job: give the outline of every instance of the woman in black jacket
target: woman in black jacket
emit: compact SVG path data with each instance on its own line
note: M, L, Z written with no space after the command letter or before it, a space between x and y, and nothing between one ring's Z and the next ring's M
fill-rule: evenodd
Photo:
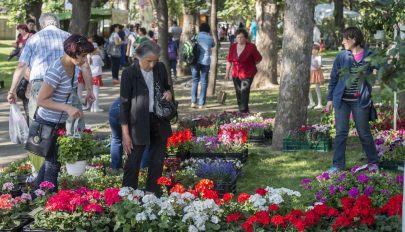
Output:
M128 157L124 167L123 186L127 186L136 189L138 188L138 177L142 155L146 145L150 145L150 160L146 185L146 192L159 193L159 187L156 180L162 175L167 138L171 135L171 129L170 122L166 120L158 118L155 114L153 110L155 90L154 85L157 84L163 92L163 97L168 101L172 100L166 69L163 63L159 62L160 47L151 41L145 41L140 44L135 52L137 58L133 65L123 71L120 94L121 96L121 111L120 116L123 139L123 148Z

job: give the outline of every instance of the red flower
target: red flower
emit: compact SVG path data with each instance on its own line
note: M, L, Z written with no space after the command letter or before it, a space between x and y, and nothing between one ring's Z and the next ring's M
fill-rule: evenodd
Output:
M245 222L240 226L245 230L243 231L249 232L253 232L253 228L252 224L248 223L249 222Z
M269 211L276 211L280 210L280 207L276 204L271 204L268 208Z
M262 196L265 196L267 192L264 188L257 188L256 191L256 193Z
M316 225L320 220L320 216L313 210L309 210L311 211L307 211L305 214L304 224L308 226Z
M286 222L285 218L280 215L276 215L272 217L271 220L271 221L276 227L281 226L285 227L286 226Z
M104 192L104 200L107 206L110 206L120 201L120 198L118 194L120 190L119 188L107 188Z
M170 189L170 193L176 192L177 193L184 193L185 191L184 186L180 183L176 183L174 187Z
M349 209L351 209L355 201L353 198L347 197L345 197L340 200L342 201L340 201L344 210Z
M162 176L157 180L157 184L160 185L171 186L172 184L171 180L167 177L163 176Z
M332 225L333 230L338 230L343 227L347 227L351 225L352 221L352 217L351 219L347 214L343 213L341 213L343 214L336 218L335 224Z
M321 204L323 205L315 205L314 209L313 210L316 214L320 216L324 216L327 215L328 211L328 206L325 204Z
M389 199L387 204L383 206L380 210L382 213L386 213L389 216L398 215L402 216L402 208L403 196L401 195L395 195Z
M233 222L237 222L245 217L241 214L242 213L236 212L234 213L233 213L227 216L226 218L226 222L230 223Z
M260 224L266 225L270 224L270 219L269 215L267 211L260 211L255 214L257 224L258 223L262 223Z
M297 227L295 228L299 231L304 231L305 229L305 224L304 220L300 219L296 220L296 221L292 223L294 227Z
M195 187L195 189L196 191L201 193L202 192L206 189L212 189L214 186L214 182L211 180L207 179L204 179L200 180L198 184Z
M4 209L8 210L12 208L13 207L12 198L11 194L3 194L1 195L0 196L0 209Z
M202 193L202 197L206 199L216 199L218 198L218 194L217 191L209 189L204 189L204 191Z
M100 205L95 203L91 203L84 206L83 211L90 213L102 213L103 211L103 207Z
M65 128L61 128L57 130L56 134L60 137L64 136L66 133L66 129Z
M233 194L231 193L226 193L225 195L224 193L223 199L225 202L229 201L233 199Z
M93 133L91 129L85 129L84 128L83 133L89 134L92 134Z
M337 217L339 215L339 211L337 209L333 208L329 208L327 214L327 216L332 217Z
M238 196L237 200L239 203L246 202L250 197L250 195L246 193L242 193Z

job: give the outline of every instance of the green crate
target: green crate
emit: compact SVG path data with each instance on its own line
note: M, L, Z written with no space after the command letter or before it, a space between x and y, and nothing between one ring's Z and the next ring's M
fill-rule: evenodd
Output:
M294 151L305 150L309 150L311 149L311 145L308 141L298 140L290 138L284 138L283 141L283 151L291 152Z
M323 138L317 141L313 142L312 143L312 150L319 152L329 152L331 150L332 146L332 142L331 138Z

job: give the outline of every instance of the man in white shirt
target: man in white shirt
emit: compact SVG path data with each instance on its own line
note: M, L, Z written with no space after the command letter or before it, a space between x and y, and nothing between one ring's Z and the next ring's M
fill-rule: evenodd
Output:
M170 33L172 33L173 39L176 42L177 46L178 48L180 44L180 39L182 31L182 28L178 26L177 27L177 22L175 20L171 20L170 23L171 24L169 30Z

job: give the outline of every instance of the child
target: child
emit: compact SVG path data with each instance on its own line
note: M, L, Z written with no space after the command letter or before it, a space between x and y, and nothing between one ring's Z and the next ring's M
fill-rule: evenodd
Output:
M323 108L321 94L320 85L323 84L324 80L323 72L321 68L322 64L322 60L320 55L319 54L320 47L318 43L314 43L312 51L311 64L310 80L310 84L315 84L317 88L315 88L318 100L318 103L316 107L312 96L311 89L309 91L309 98L310 104L309 104L308 108L312 108L315 106L314 110L315 109L321 109Z
M98 47L96 43L92 43L95 49L92 53L88 55L88 58L91 70L93 82L93 93L95 97L95 101L92 105L91 108L91 112L103 112L104 110L100 108L99 103L99 92L100 86L103 86L102 77L102 67L104 64L100 55L100 53Z
M176 68L177 64L177 59L178 55L177 50L178 50L176 42L173 39L173 37L171 33L169 33L168 38L169 36L168 49L168 54L169 58L170 66L173 71L173 80L176 80L177 76Z

